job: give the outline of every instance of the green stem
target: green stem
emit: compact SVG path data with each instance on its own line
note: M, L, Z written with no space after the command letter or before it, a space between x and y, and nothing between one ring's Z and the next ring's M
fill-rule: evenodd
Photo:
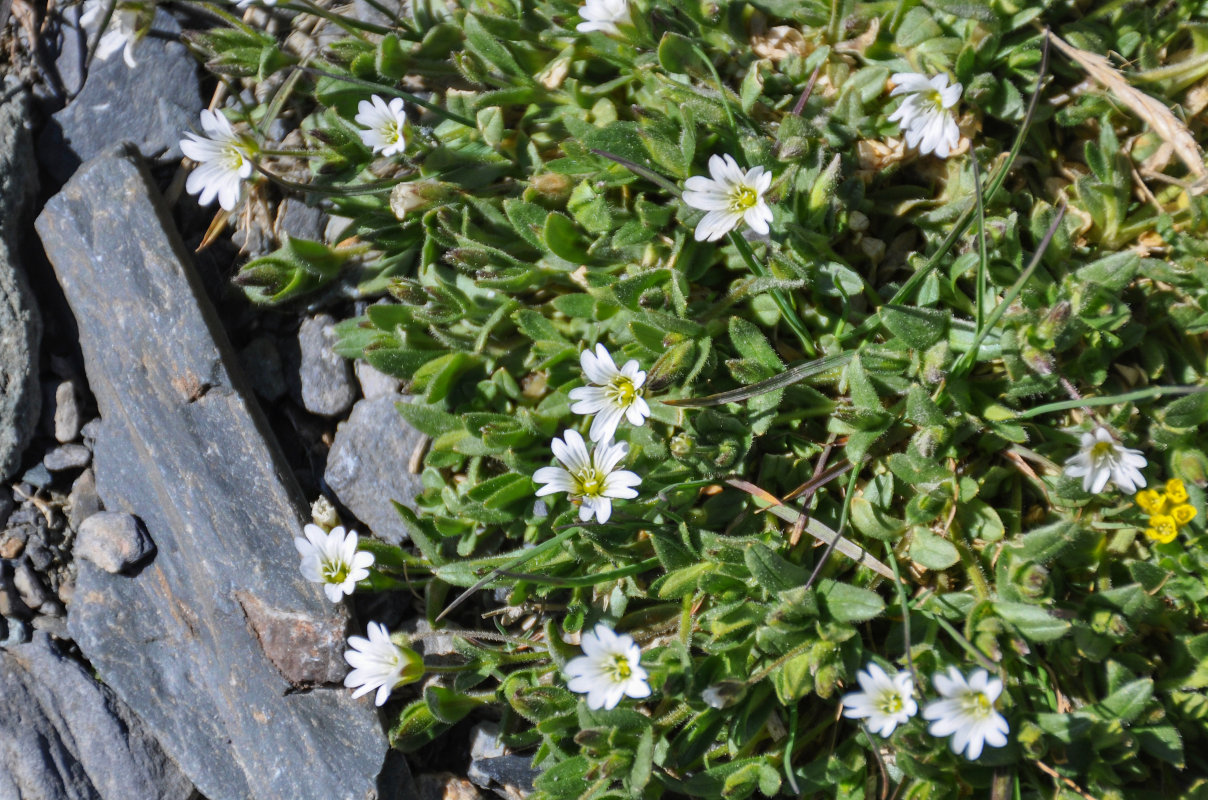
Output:
M643 573L658 566L660 562L657 557L652 557L645 560L617 569L588 576L565 578L500 570L500 575L533 583L571 588L583 588Z
M1155 386L1122 394L1063 401L1046 404L1018 413L1016 419L1029 419L1048 413L1076 408L1103 406L1149 399L1170 395L1196 394L1208 391L1208 386Z
M778 288L770 288L770 293L787 325L792 329L799 339L803 349L807 356L812 357L816 356L817 352L804 326L787 296ZM771 274L763 264L756 259L750 246L737 231L730 231L728 235L730 240L749 267L755 274L761 277L771 277Z
M356 85L403 98L414 105L422 107L452 121L473 129L477 128L476 122L403 90L364 80L348 75L341 75L328 72L307 66L299 65L292 68L311 74Z

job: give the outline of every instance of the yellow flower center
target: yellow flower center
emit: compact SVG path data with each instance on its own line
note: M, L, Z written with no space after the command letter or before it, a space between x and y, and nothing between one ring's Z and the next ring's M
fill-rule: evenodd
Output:
M632 668L627 658L621 654L614 654L611 668L612 676L615 682L620 682L628 680L633 674Z
M923 94L923 101L928 104L933 106L936 111L944 111L944 101L942 93L938 90L933 88Z
M903 700L899 692L895 691L885 691L881 696L879 706L879 710L885 714L895 714L901 712L904 705Z
M606 476L598 471L593 467L587 467L571 475L574 482L574 490L573 495L579 497L601 497L604 489L604 480Z
M325 563L322 568L322 575L327 583L336 584L341 584L348 578L349 570L348 565L341 562Z
M608 399L615 405L625 408L632 404L640 392L634 385L631 379L622 375L618 375L612 378L606 389Z
M966 712L978 717L983 718L989 717L993 710L992 703L985 693L981 692L968 692L962 700L962 707Z
M1091 457L1097 461L1112 454L1115 448L1114 443L1110 441L1098 441L1091 447Z
M734 188L731 193L731 209L734 211L745 211L755 206L759 201L759 196L755 189L746 185L742 185Z

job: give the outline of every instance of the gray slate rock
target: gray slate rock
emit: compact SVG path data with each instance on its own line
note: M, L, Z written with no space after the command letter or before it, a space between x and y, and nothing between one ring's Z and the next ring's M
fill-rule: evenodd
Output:
M63 444L50 451L44 456L43 464L50 472L58 472L82 468L88 465L91 459L91 453L88 448L80 444Z
M0 742L0 797L68 800L189 800L194 788L125 705L107 687L95 681L82 666L66 657L45 633L39 633L27 644L19 644L0 651Z
M385 396L392 396L396 401L401 400L402 380L386 374L364 361L358 359L354 365L354 371L361 388L362 396L368 399Z
M252 595L278 620L294 613L309 621L289 642L322 664L333 639L346 631L347 611L326 601L320 587L302 578L291 539L302 527L306 505L237 365L237 360L148 173L134 157L111 154L84 165L46 207L36 227L78 323L87 376L102 418L93 452L97 489L107 509L140 516L159 551L135 576L114 575L80 560L68 630L103 680L135 711L208 800L279 800L283 797L364 800L397 796L375 786L388 747L374 706L341 687L314 688L286 673L249 619L242 598Z
M335 341L334 320L330 315L323 314L302 321L298 335L300 358L299 378L302 404L309 412L323 416L333 417L345 413L356 398L356 390L350 365L348 361L335 353L332 348Z
M339 425L327 460L324 479L341 503L370 528L375 535L394 545L410 538L391 500L408 506L423 489L419 476L407 471L417 449L423 445L426 437L406 423L395 407L397 399L389 396L358 400L348 419Z
M471 782L485 789L491 789L497 794L506 798L524 798L533 791L533 782L539 773L532 768L531 757L511 754L500 741L498 727L492 723L479 723L471 733L471 764L466 773Z
M74 441L80 433L82 422L82 414L79 398L72 381L63 381L56 387L54 399L55 404L53 416L54 434L55 438L58 442L65 443Z
M128 68L119 52L106 60L94 59L81 91L67 107L53 115L39 141L39 157L50 175L58 182L66 181L79 165L123 141L133 142L144 156L178 162L183 157L178 144L185 131L198 129L203 104L196 62L184 45L177 41L181 28L170 14L161 9L156 11L151 33L140 42L136 51L137 69Z
M137 517L121 512L99 512L85 519L79 528L78 535L73 551L74 555L88 560L107 572L116 574L127 571L141 563L154 553L155 545Z
M42 403L37 364L42 332L42 322L21 265L17 261L17 240L36 192L37 183L29 125L28 104L23 92L0 102L0 333L0 424L0 480L9 480L19 469L22 455L34 433Z

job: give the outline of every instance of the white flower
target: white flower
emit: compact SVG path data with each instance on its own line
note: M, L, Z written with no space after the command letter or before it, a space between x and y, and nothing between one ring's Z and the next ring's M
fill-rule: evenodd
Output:
M355 121L367 129L358 132L365 146L370 147L374 153L389 157L403 152L406 147L404 128L407 119L402 98L393 98L388 104L378 95L373 95L370 101L360 101Z
M1123 491L1130 494L1146 486L1146 480L1139 470L1147 465L1147 461L1140 451L1124 447L1113 439L1109 431L1104 426L1097 426L1093 432L1082 433L1080 451L1065 462L1065 474L1074 478L1083 477L1082 490L1096 494L1102 491L1108 482L1112 481Z
M1003 682L997 678L991 679L985 669L976 670L967 681L955 667L949 667L947 675L937 673L932 680L942 698L928 703L921 714L932 723L927 730L935 737L952 736L950 746L954 754L964 752L968 760L976 760L981 754L984 746L1001 747L1007 745L1008 721L994 709L994 703L1003 691Z
M916 148L923 155L930 153L945 158L957 147L960 139L960 131L950 109L955 105L961 96L962 86L959 82L948 87L948 77L942 73L931 78L915 73L895 73L891 79L895 86L890 96L906 95L903 102L888 119L899 122L908 146Z
M579 13L583 20L576 26L576 30L585 33L593 31L598 31L615 35L620 33L618 25L623 24L627 25L631 24L631 20L628 0L586 0L585 4L579 9Z
M333 602L339 602L344 595L352 595L357 582L369 576L368 568L375 562L372 553L357 550L358 537L356 531L349 531L346 535L343 526L337 526L326 532L317 525L307 524L304 529L305 538L299 537L294 538L294 544L302 558L300 568L303 575L309 581L323 584L326 595Z
M564 440L555 438L551 445L552 452L565 467L542 467L535 472L534 481L545 484L535 493L539 497L558 492L567 492L571 500L580 504L579 519L584 522L595 515L599 523L606 523L612 513L612 499L630 499L639 496L635 488L642 481L635 472L614 469L628 453L628 445L624 442L599 444L589 456L582 435L571 429L563 434Z
M651 693L647 673L640 665L640 648L629 635L615 633L602 623L596 625L593 632L584 633L581 638L581 646L584 654L567 662L566 671L570 678L566 686L573 692L587 694L586 702L590 709L613 709L625 695L636 699L648 697Z
M145 8L141 4L117 2L115 5L106 30L96 48L96 56L102 60L106 60L119 49L123 49L123 59L128 67L132 69L137 67L137 62L134 57L134 50L145 34L150 20ZM100 22L109 6L108 0L89 0L79 21L81 25L86 28Z
M709 161L710 178L695 175L686 181L683 199L690 207L707 212L697 225L694 235L697 241L716 241L745 221L752 230L761 235L768 234L772 213L763 196L771 186L772 175L759 166L744 172L731 155L712 155Z
M898 725L903 724L918 711L917 704L913 697L912 677L908 671L900 671L891 678L879 665L870 662L863 670L857 672L857 679L863 691L849 693L843 696L844 717L868 720L868 728L882 737L888 737Z
M252 174L251 143L235 132L230 123L222 113L208 110L201 110L201 122L205 137L187 131L180 145L183 154L199 163L187 180L186 189L190 194L199 194L198 203L208 205L217 197L222 208L232 212L238 203L243 181Z
M622 417L627 418L631 425L641 426L650 414L649 406L640 395L647 373L638 369L638 361L630 360L619 370L604 344L597 344L594 353L588 349L581 353L581 365L586 378L593 385L572 389L569 394L570 399L576 401L570 408L572 413L588 415L595 414L588 436L594 443L612 440Z
M368 639L354 635L347 640L352 649L344 652L344 658L353 669L344 679L344 686L355 689L353 699L376 690L375 705L382 706L394 688L417 680L423 673L423 662L419 655L412 650L399 647L393 643L385 626L372 621L368 627Z

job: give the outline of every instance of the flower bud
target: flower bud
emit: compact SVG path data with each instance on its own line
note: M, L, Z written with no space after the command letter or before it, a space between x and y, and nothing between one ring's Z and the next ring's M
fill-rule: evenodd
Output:
M427 179L400 183L393 188L390 198L390 208L398 220L403 220L408 214L427 209L441 202L449 197L450 192L447 186L437 181Z

